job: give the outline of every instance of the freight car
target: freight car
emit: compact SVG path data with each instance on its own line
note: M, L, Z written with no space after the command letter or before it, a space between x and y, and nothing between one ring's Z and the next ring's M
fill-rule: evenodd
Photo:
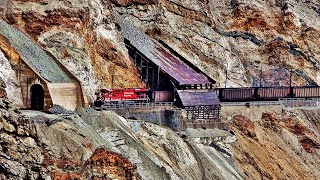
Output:
M216 89L216 91L220 101L224 102L228 102L229 101L231 102L236 101L234 102L240 101L238 102L245 101L275 101L279 99L280 98L319 98L320 96L320 87L318 86L309 86L307 87L258 87L236 88L222 88Z

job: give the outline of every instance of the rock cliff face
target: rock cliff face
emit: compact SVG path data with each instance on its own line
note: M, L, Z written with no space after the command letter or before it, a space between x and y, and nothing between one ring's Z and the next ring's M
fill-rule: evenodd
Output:
M15 62L19 61L20 56L18 54L5 40L0 34L0 69L1 69L0 73L0 77L4 82L5 88L3 89L7 95L10 100L15 104L15 106L19 107L23 106L22 101L21 89L19 88L19 84L17 80L16 74L13 68L13 66L10 62L8 58L9 58Z
M315 0L311 1L285 0L256 1L250 0L182 0L113 0L109 1L91 0L0 0L0 17L27 34L43 47L49 51L80 79L88 96L92 101L95 89L100 86L109 87L133 87L143 86L139 74L130 60L112 13L119 13L153 38L171 47L218 82L218 86L224 86L227 72L228 86L244 86L259 85L260 77L264 86L288 85L291 70L294 85L319 84L320 33L319 2ZM282 114L267 111L263 113L262 117L254 120L244 116L241 111L230 114L231 139L217 141L199 136L192 137L178 134L166 128L147 123L141 123L141 127L137 132L130 129L130 121L120 117L111 112L98 112L91 109L79 109L74 113L56 115L37 112L23 111L24 116L15 108L21 102L19 85L11 62L18 60L20 56L0 37L0 179L177 179L315 179L319 178L320 161L319 110L297 110L287 111Z
M83 84L86 94L90 100L93 100L94 92L98 87L139 87L144 86L135 68L129 58L125 47L117 29L114 24L111 12L111 6L110 2L102 2L98 0L82 1L77 0L73 1L51 1L47 0L35 1L32 0L28 1L13 1L2 1L0 4L0 17L23 31L29 35L51 53L71 71Z
M319 1L304 2L291 0L283 1L221 0L217 1L179 0L160 0L155 2L137 4L133 1L117 1L115 10L156 39L162 41L184 56L188 60L218 81L218 86L224 86L226 75L225 71L228 71L227 86L244 86L259 85L261 77L263 86L289 85L290 70L292 72L294 85L319 84L319 50L320 34Z
M82 81L88 97L92 101L94 90L100 86L109 87L126 87L143 86L136 69L129 59L127 51L115 23L114 14L119 13L149 35L156 39L165 43L218 82L217 86L224 86L227 78L227 87L261 85L270 86L289 85L291 73L294 85L315 85L320 82L319 69L319 50L320 34L319 1L313 1L304 2L293 0L260 2L248 0L221 0L217 1L179 0L155 0L151 1L137 0L114 0L110 1L88 0L49 1L45 0L38 1L28 0L12 0L10 1L2 1L0 5L0 16L8 22L21 29L48 50Z

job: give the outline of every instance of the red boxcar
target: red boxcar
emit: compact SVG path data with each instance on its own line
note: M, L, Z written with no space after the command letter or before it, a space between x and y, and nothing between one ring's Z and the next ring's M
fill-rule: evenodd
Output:
M294 87L293 92L295 98L319 98L320 96L320 87L316 86L312 87Z
M96 102L110 102L129 101L136 101L143 102L148 101L148 97L147 94L149 91L148 89L142 88L132 88L130 89L101 89L97 92L96 93Z
M222 92L218 92L223 94L218 94L218 98L220 95L222 98L223 99L229 101L241 101L252 100L254 97L254 88L224 88Z
M270 87L266 88L258 88L258 96L260 97L256 97L262 100L278 100L280 98L288 98L290 95L290 87Z
M153 91L152 96L153 101L156 102L173 102L174 100L174 93L171 91Z

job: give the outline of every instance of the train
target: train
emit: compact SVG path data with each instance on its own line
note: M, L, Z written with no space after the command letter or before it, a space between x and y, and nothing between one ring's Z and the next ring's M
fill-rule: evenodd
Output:
M217 88L212 90L215 91L218 98L221 102L234 102L257 101L276 101L282 98L320 98L320 86L309 86L305 87L254 87L232 88ZM149 89L145 88L130 88L128 89L100 89L95 93L96 97L94 104L95 106L100 107L104 103L112 103L135 102L175 102L175 95L173 91L153 91Z
M221 102L229 102L260 101L275 101L280 99L281 98L319 98L320 96L320 87L318 86L306 86L304 87L258 87L236 88L221 88L215 89L216 93L218 97Z
M115 103L132 102L139 103L139 102L143 103L150 102L170 102L174 101L174 96L173 92L169 91L151 91L150 89L144 88L138 88L116 89L106 89L102 88L104 89L100 89L94 94L96 95L96 99L94 103L95 106L99 107L104 103Z

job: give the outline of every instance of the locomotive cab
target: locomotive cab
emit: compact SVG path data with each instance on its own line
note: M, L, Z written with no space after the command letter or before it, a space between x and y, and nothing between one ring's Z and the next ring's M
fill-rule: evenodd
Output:
M101 107L105 101L106 95L108 95L113 92L109 91L111 90L105 89L99 89L99 90L95 92L96 98L95 102L94 103L95 106L97 107Z
M96 97L95 105L100 107L103 103L108 102L116 103L121 102L129 101L130 102L148 102L149 98L148 95L149 89L141 88L132 88L130 89L111 89L113 90L107 89L101 89L99 90L95 93Z

